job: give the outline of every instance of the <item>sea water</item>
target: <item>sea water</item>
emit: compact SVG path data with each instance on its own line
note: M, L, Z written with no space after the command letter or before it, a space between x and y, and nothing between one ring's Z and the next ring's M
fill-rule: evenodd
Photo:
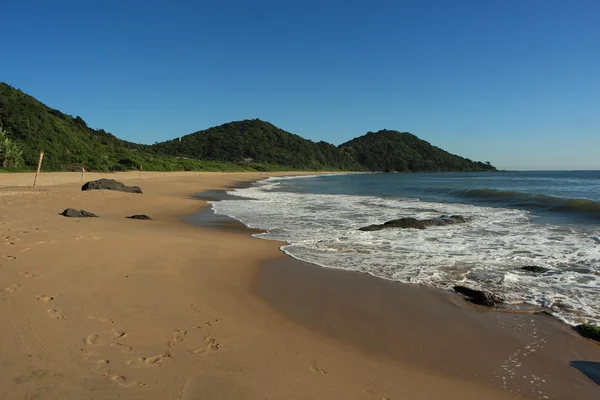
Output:
M331 175L291 178L269 178L250 187L228 192L247 200L226 200L213 203L214 212L238 219L249 227L265 230L256 237L287 242L281 249L291 257L325 267L364 272L381 278L447 289L459 284L504 295L509 303L541 305L567 323L600 323L600 171L545 171L540 172L360 174ZM469 219L465 224L431 227L421 230L396 228L370 232L360 231L361 227L404 217L429 218L459 214ZM521 270L525 265L548 268L543 274Z

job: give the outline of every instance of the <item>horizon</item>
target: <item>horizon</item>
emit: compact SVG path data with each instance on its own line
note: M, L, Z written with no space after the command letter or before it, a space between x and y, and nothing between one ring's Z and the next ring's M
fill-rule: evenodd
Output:
M398 4L384 0L366 5L356 1L324 5L313 1L283 5L276 2L183 3L176 6L131 2L108 2L95 6L69 2L31 7L16 2L5 6L5 21L0 28L7 40L0 79L51 107L73 116L80 115L92 128L103 129L124 140L146 144L168 140L233 121L258 118L304 138L338 145L364 134L385 129L409 132L437 147L472 160L488 160L499 169L515 171L599 170L600 117L595 110L600 102L600 80L594 66L600 62L600 51L591 38L600 36L600 28L593 17L600 12L600 3L585 0L569 6L557 1L508 2L492 4L464 0L451 4L439 1Z

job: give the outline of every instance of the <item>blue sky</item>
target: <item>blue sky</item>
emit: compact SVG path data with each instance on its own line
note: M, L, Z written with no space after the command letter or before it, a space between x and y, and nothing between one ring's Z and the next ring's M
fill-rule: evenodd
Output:
M161 141L234 120L260 118L306 138L338 144L367 132L386 128L408 131L448 151L510 169L600 169L600 1L505 0L389 1L255 1L48 1L4 0L2 4L0 79L66 113L83 117L91 127L104 129L124 139L145 143Z

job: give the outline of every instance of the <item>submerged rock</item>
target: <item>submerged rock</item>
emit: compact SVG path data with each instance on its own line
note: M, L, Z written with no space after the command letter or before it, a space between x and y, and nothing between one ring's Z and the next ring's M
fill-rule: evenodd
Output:
M548 268L537 266L525 266L520 268L521 270L534 273L544 273L550 271L550 269Z
M78 210L70 208L67 208L60 214L66 217L79 218L98 217L98 216L90 212L83 210Z
M600 342L600 326L589 324L583 324L576 326L575 329L579 334L587 338L589 338L597 341Z
M453 215L451 216L443 215L437 218L420 220L415 218L409 217L388 221L383 224L376 224L359 228L362 231L377 231L389 228L401 228L405 229L409 228L418 229L424 229L429 226L441 226L467 222L466 218L460 215Z
M125 217L131 219L147 220L151 220L153 219L149 216L145 215L133 215Z
M122 183L117 181L113 179L103 179L105 178L94 181L86 182L82 187L82 191L98 189L96 190L103 190L101 189L119 191L133 193L143 193L141 189L137 186L127 186Z
M496 307L504 302L504 298L502 296L496 295L490 292L472 289L464 286L454 286L453 288L456 292L461 294L465 296L467 300L475 304L481 305L489 307Z

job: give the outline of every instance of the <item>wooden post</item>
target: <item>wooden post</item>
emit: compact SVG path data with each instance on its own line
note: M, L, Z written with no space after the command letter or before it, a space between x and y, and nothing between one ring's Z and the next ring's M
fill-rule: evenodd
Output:
M85 169L86 168L82 167L81 176L81 180L83 183L84 177Z
M143 170L143 166L141 163L140 166L139 180L141 180L142 170Z
M33 186L35 189L36 185L37 179L40 172L44 153L42 152L40 152L39 158L38 165L34 180Z

